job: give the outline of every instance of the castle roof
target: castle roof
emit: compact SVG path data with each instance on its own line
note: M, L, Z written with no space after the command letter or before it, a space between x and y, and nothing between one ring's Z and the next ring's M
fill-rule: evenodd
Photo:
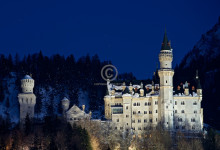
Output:
M65 96L63 99L64 100L68 100Z
M169 41L168 40L167 36L166 29L165 30L163 42L161 48L161 50L171 50L171 46Z
M23 79L32 79L29 75L25 75Z

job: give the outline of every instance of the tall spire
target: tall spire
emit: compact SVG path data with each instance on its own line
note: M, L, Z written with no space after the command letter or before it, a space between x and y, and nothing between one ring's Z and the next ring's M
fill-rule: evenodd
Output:
M202 89L200 82L200 80L198 74L198 70L196 70L196 79L197 85L197 89Z
M165 30L164 37L162 45L161 50L171 50L171 46L169 41L168 40L167 36L166 27Z

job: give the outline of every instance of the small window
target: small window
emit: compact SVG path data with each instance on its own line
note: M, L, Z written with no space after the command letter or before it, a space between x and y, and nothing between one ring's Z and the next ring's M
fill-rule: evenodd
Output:
M114 128L117 130L117 127Z
M140 106L140 103L138 101L137 106Z
M156 117L156 121L157 123L157 119Z
M133 114L136 114L136 111L133 111Z
M147 111L144 111L144 114L147 114Z
M126 115L126 118L130 117L128 116L130 115Z
M193 104L193 105L197 105L197 104L196 100Z
M140 114L140 111L138 111L138 114Z
M175 105L177 105L177 101L175 101Z
M167 79L166 82L167 84Z
M183 109L181 112L181 113L185 113Z
M135 119L134 120L133 118L132 123L135 123Z
M138 123L141 123L141 119L138 119Z
M152 114L152 111L149 111L149 114Z
M157 113L157 109L155 112Z
M128 106L126 106L126 109L128 109Z
M119 119L117 119L117 122L119 122Z
M175 110L175 113L177 113L177 110Z
M158 103L158 101L155 101L155 105L159 104Z
M133 103L133 106L136 106L136 103Z
M147 104L149 103L145 102L145 106L147 106Z
M151 102L148 102L148 105L151 106Z
M191 122L195 122L195 118L193 118L192 117Z
M123 127L120 127L120 130L123 130Z
M178 118L178 122L182 122L182 118Z
M141 127L138 127L138 130L141 130Z
M144 119L144 123L147 123L147 119Z
M148 120L152 123L152 119Z

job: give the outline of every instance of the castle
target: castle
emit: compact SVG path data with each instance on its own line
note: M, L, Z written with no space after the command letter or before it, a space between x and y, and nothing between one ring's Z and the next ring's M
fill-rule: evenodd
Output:
M82 111L78 106L74 105L70 108L69 109L70 102L65 96L61 102L62 102L63 117L65 117L68 122L72 124L75 122L82 120L90 120L91 118L91 110L89 114L88 115L85 111L85 105L82 105Z
M173 80L174 70L172 69L173 53L170 43L165 32L161 49L159 54L160 68L154 76L152 84L146 84L144 87L143 83L126 85L126 82L120 85L107 81L107 93L104 98L105 108L105 118L112 123L113 128L124 132L133 131L131 132L141 133L142 131L158 127L162 127L171 131L185 131L200 132L203 128L203 109L201 108L202 94L202 90L197 71L196 76L196 85L189 85L189 83L182 84L182 91L180 85L175 92L173 86ZM33 93L34 81L30 76L26 75L21 81L22 92L17 96L20 104L20 119L21 121L25 119L28 114L31 119L34 117L34 107L36 103L36 97ZM85 113L85 106L82 106L82 110L75 105L69 108L70 101L65 97L62 101L63 115L70 123L84 119L91 119L91 113Z
M157 72L159 76L157 81L155 76L155 80L153 80L152 84L148 84L144 86L143 83L126 85L126 83L123 83L120 85L107 81L107 93L104 98L105 108L105 118L112 121L114 128L123 131L132 131L137 133L141 133L142 131L154 128L159 127L159 126L171 131L177 131L175 130L185 131L200 132L203 127L203 109L201 108L202 94L202 90L197 72L196 79L196 85L191 87L189 90L189 83L182 84L182 87L184 90L182 94L180 90L180 85L175 93L173 87L173 79L174 71L172 68L173 55L173 51L167 37L166 30L164 36L164 37L161 49L159 55L160 68Z

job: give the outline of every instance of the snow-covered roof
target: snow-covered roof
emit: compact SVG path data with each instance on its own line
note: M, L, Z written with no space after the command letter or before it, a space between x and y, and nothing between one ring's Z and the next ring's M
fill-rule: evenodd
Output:
M25 75L23 79L32 79L29 75Z
M65 96L63 99L64 100L68 100Z

